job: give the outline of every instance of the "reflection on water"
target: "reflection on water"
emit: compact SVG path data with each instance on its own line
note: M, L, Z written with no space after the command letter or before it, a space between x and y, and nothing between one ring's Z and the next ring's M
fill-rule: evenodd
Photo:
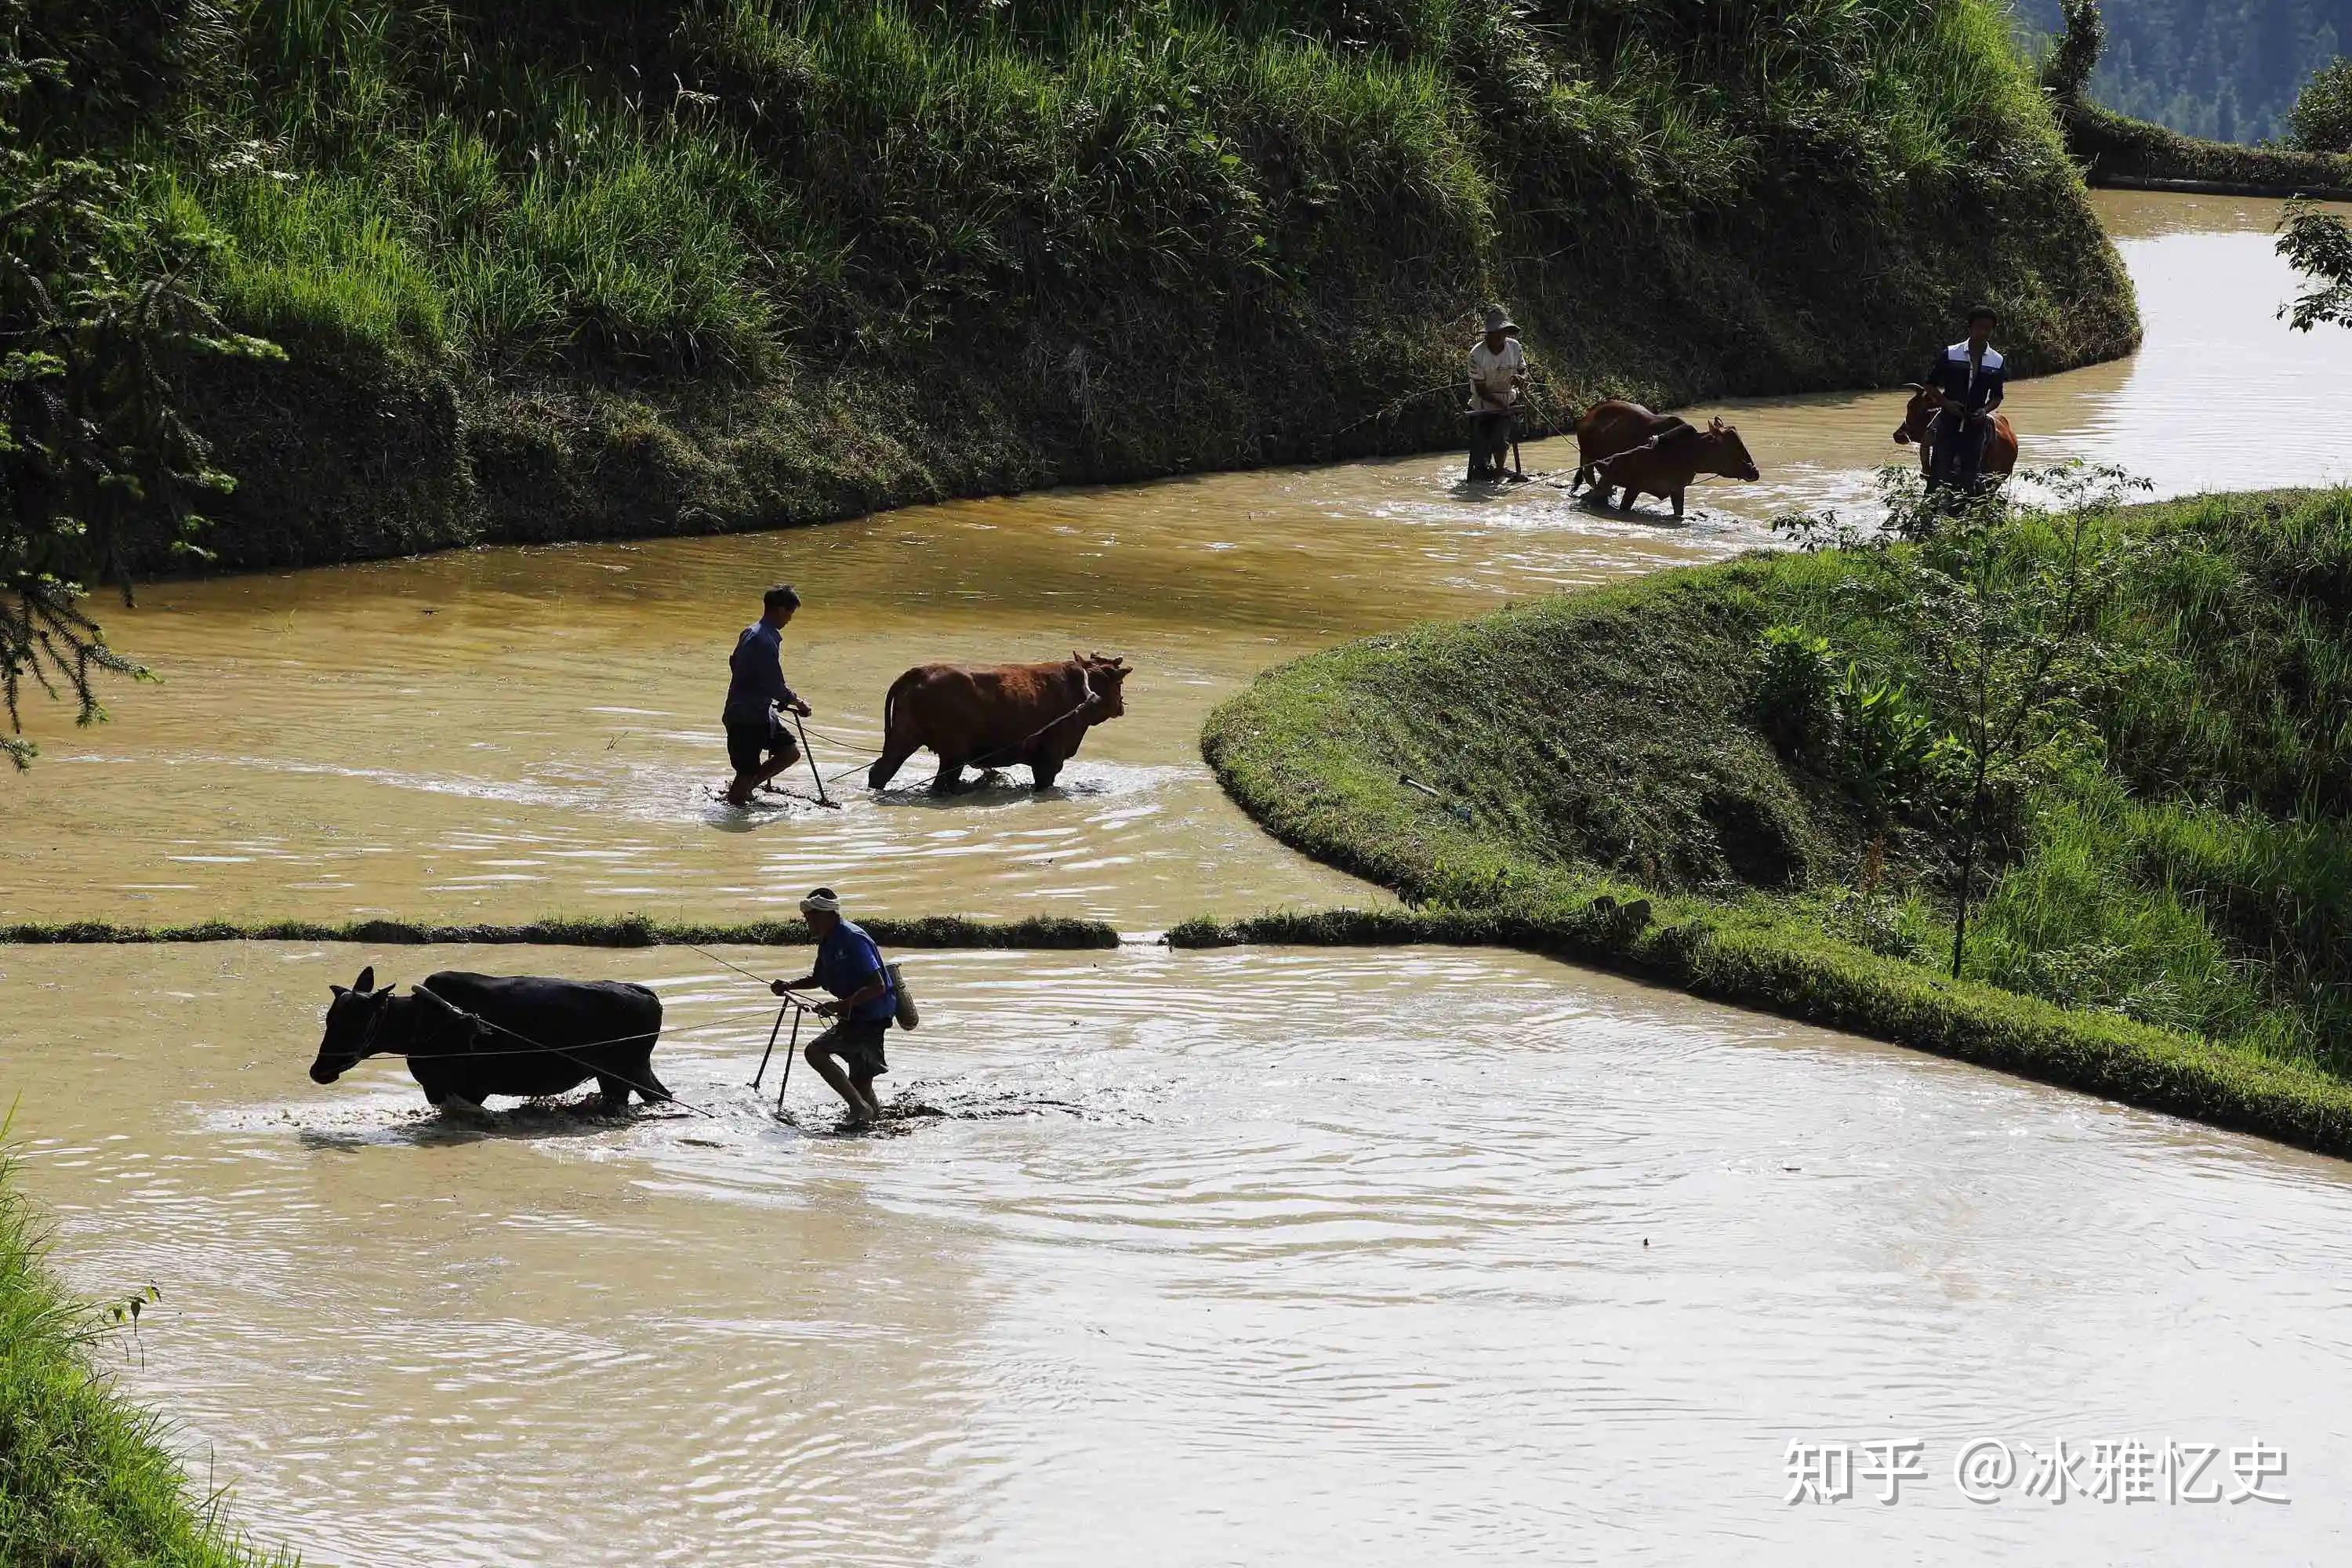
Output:
M892 1041L893 1092L933 1110L897 1138L835 1137L827 1094L802 1069L780 1125L745 1085L771 1016L763 994L701 957L675 952L361 951L240 945L0 954L16 1025L0 1043L33 1194L58 1215L67 1271L94 1294L164 1284L129 1378L236 1488L242 1516L323 1564L1023 1563L1254 1562L1519 1562L1948 1563L2307 1561L2352 1525L2339 1457L2352 1436L2352 1358L2342 1332L2352 1199L2342 1164L1517 955L1444 952L918 955L930 1028ZM368 959L410 981L446 964L639 978L665 995L664 1078L719 1117L520 1115L485 1131L434 1120L397 1066L373 1063L330 1090L303 1079L326 987ZM1974 1436L2276 1443L2290 1452L2289 1509L1963 1503L1948 1479L1956 1448ZM1789 1440L1922 1439L1933 1465L1898 1507L1783 1508ZM728 952L762 973L803 955Z
M1770 516L1796 506L1868 510L1877 466L1906 457L1891 440L1897 398L1876 392L1731 405L1767 481L1703 486L1692 523L1592 515L1542 483L1496 496L1462 489L1454 455L922 507L841 526L728 539L473 552L411 562L155 587L109 624L167 679L110 693L116 723L82 732L41 705L45 764L8 786L20 809L0 826L0 915L161 921L276 915L509 919L561 911L775 912L814 882L841 884L868 910L1094 914L1148 930L1192 913L1379 900L1381 895L1268 844L1224 799L1199 761L1195 739L1208 710L1268 664L1356 634L1761 545ZM2352 335L2290 333L2271 316L2294 284L2269 247L2278 204L2105 193L2098 198L2139 287L2148 345L2136 360L2018 385L2011 401L2030 464L2079 456L2125 463L2168 490L2340 479L2352 472L2352 442L2334 416ZM1129 716L1095 731L1057 793L1003 790L937 810L914 787L872 798L855 773L877 746L881 693L914 662L1058 658L1076 647L1129 658ZM793 679L820 706L815 750L846 805L839 813L785 799L744 818L713 798L726 771L716 717L731 637L773 580L795 581L809 603L786 638ZM1529 446L1537 468L1571 468L1572 443Z

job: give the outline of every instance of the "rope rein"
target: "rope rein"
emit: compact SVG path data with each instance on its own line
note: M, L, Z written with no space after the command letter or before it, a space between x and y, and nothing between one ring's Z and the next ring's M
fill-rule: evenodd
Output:
M649 1100L668 1100L707 1119L720 1120L717 1113L682 1099L667 1089L652 1087L585 1060L574 1052L648 1038L641 1032L585 1043L571 1048L552 1046L454 1004L420 983L412 988L450 1010L457 1017L525 1042L530 1050L491 1052L470 1051L436 1053L419 1058L409 1053L385 1051L377 1054L408 1057L412 1059L438 1059L442 1058L529 1055L536 1053L556 1054L588 1070L593 1076L622 1082Z

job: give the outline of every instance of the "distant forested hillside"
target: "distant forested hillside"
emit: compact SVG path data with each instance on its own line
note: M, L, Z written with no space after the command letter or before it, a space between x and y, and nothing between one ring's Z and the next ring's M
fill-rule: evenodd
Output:
M2092 81L2092 97L2110 109L2200 137L2247 142L2285 135L2287 112L2305 78L2336 54L2352 49L2352 0L2105 0L2107 47ZM2059 27L2059 0L2016 0L2020 19L2034 34L2046 35Z

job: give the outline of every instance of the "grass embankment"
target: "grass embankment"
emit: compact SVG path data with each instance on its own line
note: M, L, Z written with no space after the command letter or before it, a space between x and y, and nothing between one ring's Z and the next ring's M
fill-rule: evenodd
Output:
M1229 791L1286 843L1394 888L1424 908L1397 915L1292 916L1179 928L1174 942L1424 940L1509 942L1625 970L1695 991L2342 1154L2352 1151L2352 492L2305 497L2207 498L2134 510L2110 540L2118 584L2095 632L2105 668L1996 825L1997 881L1973 919L1963 978L1948 980L1950 844L1924 808L1868 805L1833 755L1784 756L1759 710L1765 628L1795 624L1827 640L1856 695L1923 683L1904 606L1885 602L1861 561L1837 552L1749 558L1345 646L1274 670L1212 716L1204 751ZM1932 728L1940 718L1899 690L1892 704ZM1437 800L1399 783L1402 773L1439 790Z
M676 944L784 946L811 944L809 927L798 918L730 923L679 921L632 916L562 918L508 924L437 925L379 918L349 921L213 921L177 926L130 926L93 921L0 925L0 944L195 942L236 941L325 942L402 945L481 944L633 948ZM1106 922L1068 917L1034 917L1006 921L985 921L953 916L864 919L858 923L881 944L902 949L1058 950L1114 948L1119 943L1118 932Z
M210 372L201 407L223 466L242 479L207 542L232 566L344 559L461 543L765 527L939 496L1453 443L1471 312L1490 297L1510 301L1539 367L1538 423L1609 393L1653 400L1883 383L1911 372L1966 298L1998 299L2014 363L2042 372L2125 352L2137 338L2130 291L1998 6L1986 0L1796 0L1771 7L1612 5L1533 11L1510 0L1154 0L1154 4L623 0L590 7L497 0L173 0L131 8L33 0L22 54L60 58L70 90L35 89L23 121L47 149L137 161L145 199L222 242L208 286L236 324L280 341L290 360Z
M163 1443L156 1421L124 1403L96 1369L92 1356L115 1331L106 1314L66 1296L42 1268L35 1219L0 1162L0 1563L79 1568L233 1568L294 1560L255 1552L226 1524L219 1498L199 1499Z
M2204 141L2149 122L2126 118L2092 103L2063 105L2058 112L2070 152L2083 164L2089 184L2139 188L2198 190L2277 196L2298 195L2352 201L2352 156Z

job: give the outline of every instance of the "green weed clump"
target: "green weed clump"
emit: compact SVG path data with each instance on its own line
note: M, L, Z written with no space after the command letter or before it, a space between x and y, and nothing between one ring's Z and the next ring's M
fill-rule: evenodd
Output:
M0 944L200 942L239 941L346 942L383 945L493 944L634 948L676 943L756 945L807 945L811 940L806 923L797 919L726 923L665 921L639 913L614 917L562 917L500 924L437 924L376 918L336 923L307 921L209 922L175 926L127 926L100 921L0 925ZM994 922L946 914L907 918L880 915L859 922L882 944L908 949L1079 949L1117 947L1120 935L1106 922L1072 917L1039 916Z
M1512 0L1152 0L1152 4L632 0L584 8L500 0L257 0L140 7L102 27L65 0L31 0L25 52L66 59L80 92L37 106L40 138L138 167L140 197L219 242L209 287L237 323L289 347L288 367L226 375L205 389L217 447L243 481L212 542L229 564L313 561L455 542L772 524L944 493L1424 446L1458 435L1451 388L1475 309L1501 297L1528 323L1538 424L1559 426L1599 395L1664 399L1879 382L1913 365L1960 299L1999 297L2020 363L2051 369L2124 351L2137 336L2128 288L1998 7L1985 0L1796 0L1775 5L1529 7Z
M13 1170L0 1161L0 1562L113 1568L154 1564L181 1568L247 1568L258 1563L292 1565L294 1558L252 1549L229 1525L220 1495L199 1499L167 1448L160 1424L123 1402L97 1367L135 1325L127 1302L106 1310L74 1300L59 1289L42 1267L37 1220L13 1184Z
M1405 893L1419 911L1179 927L1171 941L1343 940L1376 927L1391 938L1498 941L1616 965L1697 990L2332 1149L2351 1149L2340 1117L2352 1100L2352 491L2200 499L2128 510L2098 543L2103 595L2084 639L2097 669L2069 689L1992 801L1984 826L1994 880L1971 920L1960 978L1937 976L1952 948L1953 782L1937 759L1955 744L1911 606L1891 598L1882 556L1835 550L1744 559L1343 646L1271 672L1212 716L1203 751L1231 793L1279 838Z

